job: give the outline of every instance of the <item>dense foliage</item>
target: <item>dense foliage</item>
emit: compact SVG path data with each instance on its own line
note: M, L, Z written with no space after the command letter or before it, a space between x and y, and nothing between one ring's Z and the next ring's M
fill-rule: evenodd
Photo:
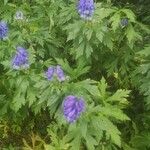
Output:
M150 44L149 35L150 13L149 9L150 4L149 0L126 0L124 1L116 0L39 0L0 0L0 149L5 150L109 150L150 150Z

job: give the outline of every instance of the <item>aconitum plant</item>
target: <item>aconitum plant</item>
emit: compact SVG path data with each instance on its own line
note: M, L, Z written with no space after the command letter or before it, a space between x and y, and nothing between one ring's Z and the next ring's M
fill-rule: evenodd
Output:
M66 119L69 123L73 123L74 122L79 118L81 114L85 109L85 103L83 99L81 98L77 98L76 96L70 95L71 96L67 96L64 101L63 104L63 112Z
M3 22L5 21L0 21L0 39L2 39L6 37L7 37L8 32L8 28L7 23Z
M28 58L29 60L28 56L29 58L27 50L24 48L19 46L19 47L16 48L17 50L16 54L13 59L12 61L12 65L13 69L19 70L17 69L25 69L29 68L29 64L28 60L29 62Z
M48 80L52 80L54 76L56 76L58 80L58 81L63 82L61 81L65 81L66 78L65 77L64 72L61 66L59 65L55 66L49 67L47 71L46 72L46 76Z
M94 13L94 9L95 9L94 5L94 1L92 0L79 0L77 8L78 10L79 15L80 13L80 17L86 20L91 20Z

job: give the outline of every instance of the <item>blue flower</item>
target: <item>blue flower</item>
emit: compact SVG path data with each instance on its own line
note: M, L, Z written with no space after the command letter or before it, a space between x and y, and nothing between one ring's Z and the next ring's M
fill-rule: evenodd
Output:
M64 72L61 67L62 66L57 65L56 68L56 72L57 78L60 82L65 80L65 77Z
M46 75L47 79L51 81L53 78L53 76L56 76L59 82L60 81L61 82L65 80L66 79L64 73L64 72L61 66L58 65L56 66L49 67L47 71L46 70Z
M122 18L124 19L121 19L120 23L122 27L124 27L128 25L128 19L126 18Z
M53 78L54 73L55 69L53 66L51 67L49 67L46 73L46 76L48 80L52 80Z
M24 15L22 11L17 11L15 15L15 19L18 20L23 20L24 19Z
M82 98L78 99L76 96L70 95L71 96L67 96L64 101L63 104L63 112L65 117L67 121L71 123L76 121L80 116L81 114L85 109L85 103L83 99Z
M13 69L16 69L17 70L22 68L23 69L29 68L28 58L28 54L27 50L22 47L17 47L17 52L15 56L12 61L12 65Z
M7 37L8 32L8 28L7 24L3 21L0 21L0 39L2 39L6 37Z
M86 20L91 20L94 13L94 9L95 9L94 5L94 1L92 0L79 0L77 8L78 10L79 15L80 13L80 17Z

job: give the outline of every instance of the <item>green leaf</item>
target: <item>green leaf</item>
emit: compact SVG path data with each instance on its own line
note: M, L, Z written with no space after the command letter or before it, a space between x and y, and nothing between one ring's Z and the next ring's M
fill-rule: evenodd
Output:
M96 36L100 42L103 42L103 38L104 34L103 32L96 32Z
M15 96L12 103L12 109L16 112L23 106L25 105L26 101L24 95L22 95L18 94L20 95Z
M112 20L112 28L115 32L117 28L118 28L120 24L120 14L119 13L115 13L110 19L111 22Z
M99 144L98 143L93 137L88 134L86 138L86 145L88 149L89 150L95 150L95 146Z
M136 53L142 56L146 56L144 57L150 56L150 45L146 45L143 50L142 50Z
M72 140L70 144L71 146L70 150L80 150L81 138L79 133L73 140L73 142Z
M88 58L90 57L93 51L93 49L90 44L86 44L86 50L85 51L87 59Z
M87 132L87 127L88 125L86 121L84 119L81 123L80 121L80 130L82 137L86 138Z
M80 44L76 49L76 58L78 58L84 54L85 44L86 43L82 42Z
M106 81L104 77L103 76L101 80L98 85L98 86L100 93L101 97L103 97L104 98L106 94L107 85Z
M104 106L106 107L101 107L99 111L100 111L100 113L104 115L109 117L113 117L118 120L125 121L126 120L130 120L128 116L126 114L125 115L121 109L117 108L117 106L112 106L108 104L109 105Z
M8 0L4 0L4 4L5 6L8 2Z
M118 91L113 95L105 100L108 102L116 102L114 101L124 104L128 104L127 99L126 99L129 95L130 91L129 90L125 90L119 89L120 90L116 90Z
M28 88L27 93L27 99L29 103L29 107L31 107L31 106L36 100L36 95L35 91L31 88Z
M91 39L93 31L94 30L90 29L85 33L86 35L86 37L88 41Z
M129 44L133 45L132 44L132 42L133 42L137 40L142 40L142 38L140 34L134 30L133 26L131 24L129 25L128 26L128 27L126 31L126 35L129 42Z
M135 14L129 9L121 9L121 11L125 13L130 20L131 22L135 22Z
M112 142L120 147L121 147L121 141L120 134L121 134L119 130L117 128L110 120L105 117L101 115L98 117L93 117L92 122L92 123L96 130L96 128L98 128L104 131L106 131L106 132L111 138Z

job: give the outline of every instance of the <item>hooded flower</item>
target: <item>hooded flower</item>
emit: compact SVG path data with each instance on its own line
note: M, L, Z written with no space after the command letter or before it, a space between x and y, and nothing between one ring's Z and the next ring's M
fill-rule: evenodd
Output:
M122 18L124 19L121 19L120 23L122 27L124 27L128 25L128 19L126 18Z
M16 69L17 70L22 68L25 69L29 67L28 59L28 55L27 50L22 47L17 47L17 51L15 56L12 61L12 62L13 69Z
M65 80L65 77L64 72L61 67L62 66L57 65L56 67L56 71L57 77L60 82Z
M48 80L52 80L53 78L55 68L53 67L49 67L46 73L46 76Z
M76 121L80 116L82 112L83 112L85 108L85 104L83 99L82 98L78 99L78 98L72 95L68 96L67 96L64 101L63 106L63 111L64 115L67 120L67 121L71 123Z
M2 39L6 37L7 37L8 32L8 28L7 24L3 21L0 21L0 39Z
M23 20L24 19L24 15L22 11L17 11L15 15L15 19L18 20Z
M58 65L56 66L49 67L46 73L46 76L48 80L52 80L54 75L55 76L56 76L59 82L60 81L61 82L65 80L66 79L64 73L64 72L61 66Z
M77 8L78 10L79 15L80 13L80 17L86 20L91 20L94 13L94 1L92 0L79 0Z

